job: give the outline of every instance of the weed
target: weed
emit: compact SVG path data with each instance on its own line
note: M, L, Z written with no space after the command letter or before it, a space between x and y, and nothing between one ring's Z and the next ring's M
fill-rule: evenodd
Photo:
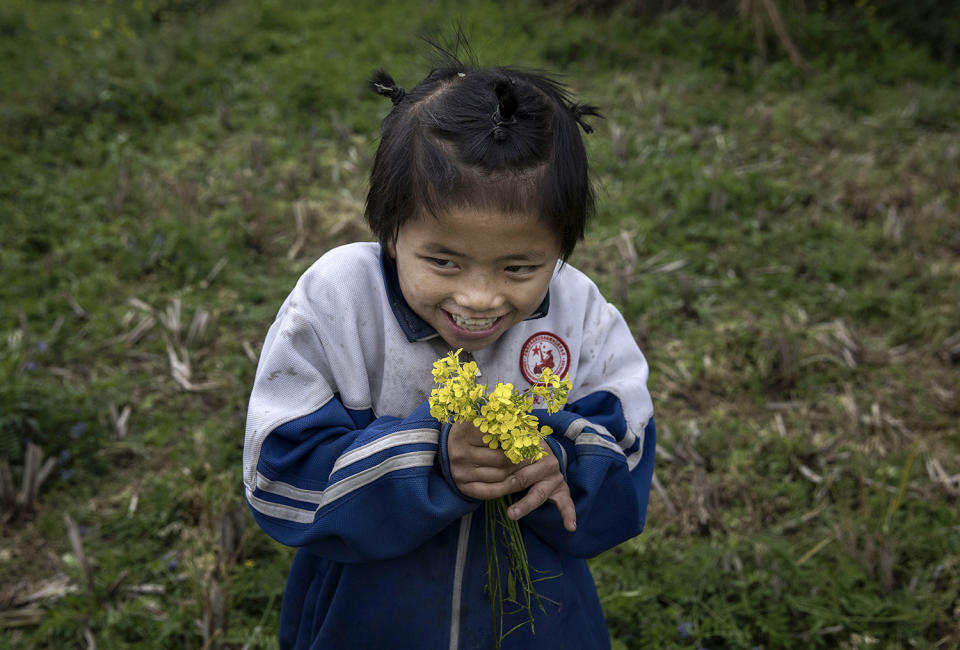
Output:
M649 357L659 433L657 480L645 534L591 561L616 647L859 647L874 638L882 647L955 645L960 591L958 397L955 381L960 333L957 75L875 22L850 31L813 11L805 30L790 32L811 69L803 72L769 48L769 61L757 61L755 36L740 23L680 13L644 22L625 12L561 17L531 4L425 4L148 0L129 4L11 1L0 10L0 450L19 490L30 441L53 463L32 511L0 531L0 618L4 647L215 647L273 647L284 578L293 553L260 534L246 513L238 485L244 410L261 340L284 295L312 260L334 245L370 237L360 219L370 156L385 106L362 89L367 73L383 64L407 87L423 66L415 33L442 33L457 13L483 61L562 69L572 88L607 116L588 141L602 212L573 258L621 309Z

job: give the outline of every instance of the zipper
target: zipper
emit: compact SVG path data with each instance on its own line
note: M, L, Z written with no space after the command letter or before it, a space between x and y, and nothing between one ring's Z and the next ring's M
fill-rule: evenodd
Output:
M465 568L471 523L473 512L471 512L461 518L460 523L452 592L450 637L449 650L457 650L459 645L460 616L463 578Z

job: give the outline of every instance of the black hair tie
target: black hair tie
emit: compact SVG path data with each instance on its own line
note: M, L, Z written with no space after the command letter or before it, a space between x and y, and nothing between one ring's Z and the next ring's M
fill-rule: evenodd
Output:
M406 93L403 87L398 86L391 76L382 69L378 69L374 74L370 81L371 88L378 94L383 96L390 97L394 106L400 103L404 98Z
M518 108L518 104L513 92L510 83L503 81L498 81L494 88L498 101L498 105L492 116L494 127L492 130L492 134L495 141L500 142L504 141L507 136L507 126L517 123L516 112Z

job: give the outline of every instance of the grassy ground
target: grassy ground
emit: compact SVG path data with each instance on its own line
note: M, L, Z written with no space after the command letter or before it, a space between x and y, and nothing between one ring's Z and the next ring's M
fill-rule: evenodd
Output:
M561 18L535 5L420 3L143 0L133 3L10 0L0 10L0 458L9 459L18 489L31 442L50 460L36 508L6 506L0 539L0 647L272 647L289 552L255 529L241 501L240 466L244 409L260 342L282 298L310 262L333 245L369 237L359 218L377 125L389 106L363 89L365 76L381 64L410 87L425 70L417 33L446 29L459 16L483 63L514 62L561 71L583 100L602 106L606 116L588 142L601 195L600 216L574 258L621 308L650 359L660 438L657 478L646 533L592 562L617 648L960 647L960 392L956 381L960 359L960 87L955 70L945 70L870 24L868 49L848 50L816 15L800 44L812 68L803 74L785 59L751 59L752 36L722 23L671 16L644 27L622 17Z

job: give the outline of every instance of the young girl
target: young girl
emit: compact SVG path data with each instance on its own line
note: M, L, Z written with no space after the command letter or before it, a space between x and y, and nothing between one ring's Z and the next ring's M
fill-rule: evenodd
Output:
M609 635L586 559L637 535L643 528L654 461L655 433L645 360L620 314L582 273L564 263L581 237L594 206L579 128L595 109L573 103L564 88L547 77L509 68L478 69L450 60L407 93L382 71L371 81L375 91L392 99L371 175L365 217L380 243L357 243L331 250L308 269L284 302L264 344L249 405L244 452L244 492L255 519L276 540L299 548L289 575L280 617L280 648L489 649L495 646L481 506L484 500L513 495L509 518L519 520L530 565L544 579L535 585L545 611L534 608L534 627L522 626L503 639L502 648L609 648ZM552 430L543 460L512 465L500 451L488 448L472 424L440 424L429 413L433 361L461 347L461 358L477 361L484 381L528 387L545 366L574 382L567 406L557 414L533 411ZM524 620L525 612L505 613L504 631Z

